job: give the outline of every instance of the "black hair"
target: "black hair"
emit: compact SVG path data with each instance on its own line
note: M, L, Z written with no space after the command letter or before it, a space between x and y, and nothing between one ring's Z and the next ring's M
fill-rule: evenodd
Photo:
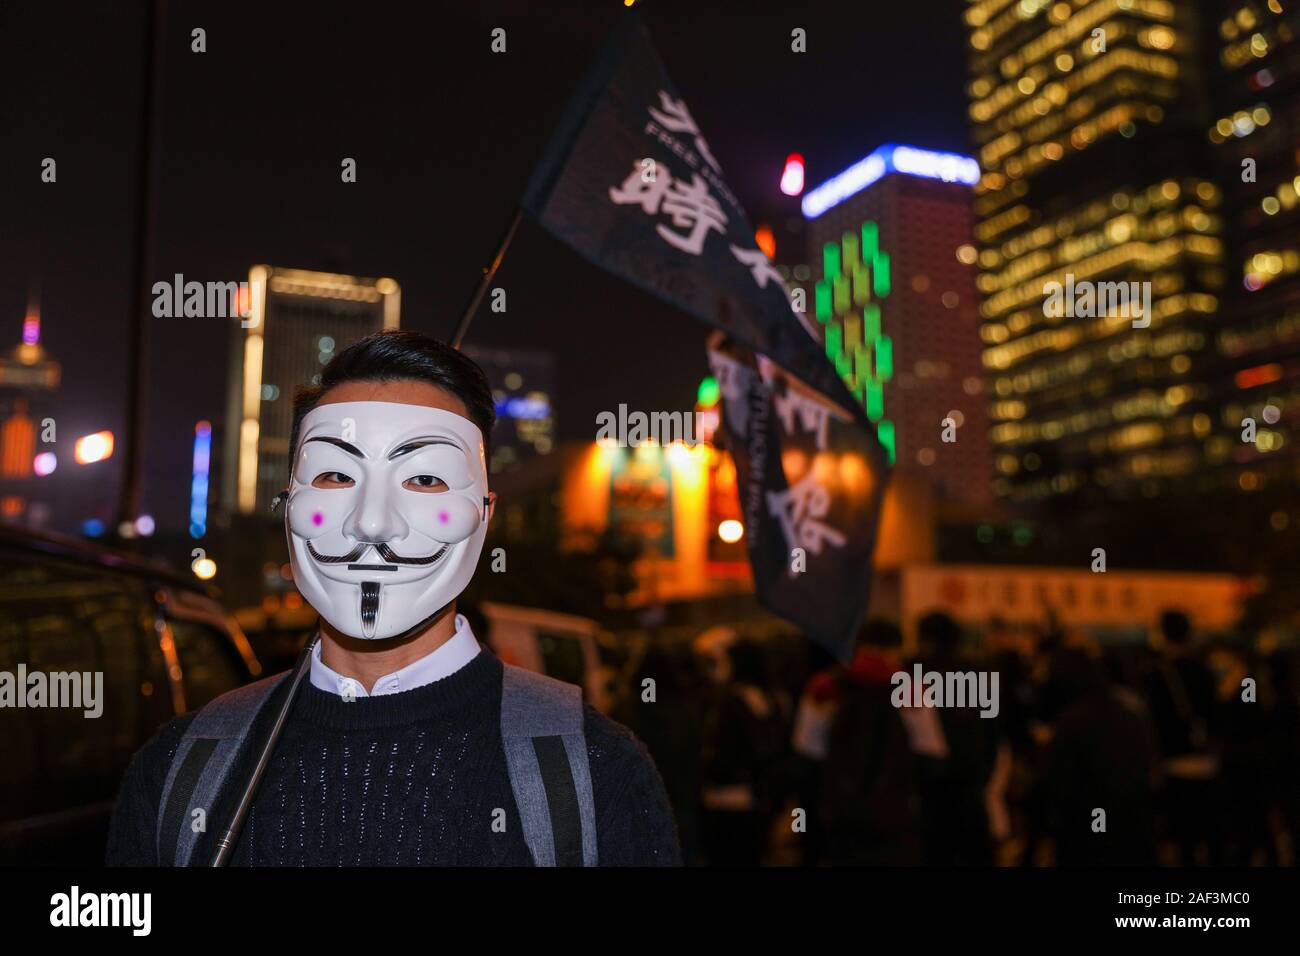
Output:
M963 636L961 628L953 618L945 613L937 611L923 616L917 624L919 640L941 652L954 652L962 642Z
M903 643L902 634L897 624L887 619L880 617L871 617L865 621L858 635L858 645L884 649L898 649Z
M1191 628L1190 620L1185 613L1175 609L1170 609L1163 612L1160 619L1161 632L1168 643L1180 646L1187 644L1190 636Z
M755 640L741 638L729 646L728 653L732 669L731 680L736 683L746 683L758 686L766 686L768 679L766 664L762 648Z
M464 402L470 419L482 433L485 451L490 456L490 433L495 421L495 406L489 382L481 368L461 352L431 337L415 331L391 329L369 335L339 352L321 371L319 383L299 388L294 399L290 450L295 453L302 420L330 389L349 381L423 381L444 389Z
M1109 680L1103 663L1091 657L1081 649L1070 647L1052 656L1049 666L1049 678L1055 694L1059 696L1063 705L1067 705L1081 698L1105 689Z

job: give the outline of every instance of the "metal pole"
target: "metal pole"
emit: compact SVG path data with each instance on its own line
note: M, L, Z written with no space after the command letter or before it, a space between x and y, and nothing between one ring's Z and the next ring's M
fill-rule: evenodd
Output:
M516 211L489 267L483 268L483 275L466 310L459 320L450 344L455 348L459 349L470 324L481 304L482 300L498 270L522 218L523 210L520 206Z
M261 749L258 760L247 782L231 821L219 840L212 857L210 867L222 867L228 864L272 753L280 737L302 681L309 671L313 650L320 638L319 631L303 649L291 675L288 691L269 734Z
M123 470L117 510L117 523L132 521L138 516L140 505L146 375L146 290L152 287L148 277L150 240L153 215L153 174L157 162L155 130L160 70L158 64L163 29L165 0L152 0L145 27L141 87L141 111L137 150L136 218L131 261L134 284L127 327L127 414Z

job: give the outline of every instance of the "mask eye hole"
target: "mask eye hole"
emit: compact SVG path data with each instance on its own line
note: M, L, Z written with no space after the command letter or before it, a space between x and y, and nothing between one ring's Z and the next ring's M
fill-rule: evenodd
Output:
M345 488L354 486L355 482L351 477L341 472L331 471L322 473L315 477L311 483L313 487L329 489L334 488Z
M423 493L436 493L448 490L448 486L445 482L433 475L416 475L403 482L403 488Z

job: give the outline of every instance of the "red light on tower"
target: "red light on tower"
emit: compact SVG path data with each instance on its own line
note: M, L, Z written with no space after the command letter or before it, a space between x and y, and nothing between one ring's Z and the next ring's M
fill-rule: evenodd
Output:
M1276 363L1272 363L1241 370L1234 377L1234 381L1237 387L1244 390L1257 387L1277 381L1283 377L1284 371L1281 365Z
M792 153L787 157L780 184L781 191L785 194L791 196L798 196L803 192L805 180L804 158L799 153Z

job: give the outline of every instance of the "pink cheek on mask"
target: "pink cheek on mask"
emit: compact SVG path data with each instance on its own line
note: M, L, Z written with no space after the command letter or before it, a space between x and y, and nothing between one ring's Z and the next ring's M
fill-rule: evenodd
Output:
M447 511L443 510L438 513L438 519L441 524L446 524L449 519L449 515Z
M312 517L312 521L315 526L319 526L323 524L324 517L323 513L317 510Z

